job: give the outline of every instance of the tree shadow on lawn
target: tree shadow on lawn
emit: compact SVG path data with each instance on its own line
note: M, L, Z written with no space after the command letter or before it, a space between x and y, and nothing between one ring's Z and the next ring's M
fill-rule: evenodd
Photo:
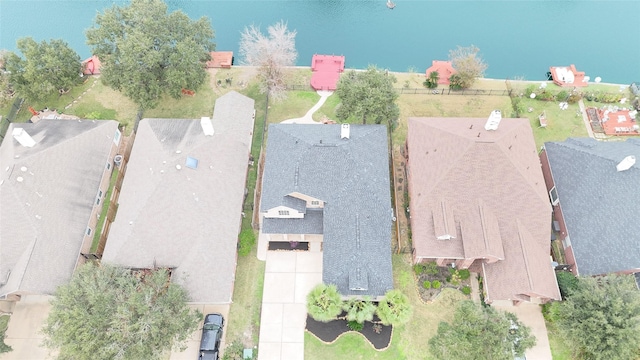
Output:
M325 323L314 320L311 316L307 316L306 330L325 343L332 343L338 339L341 335L349 332L353 332L362 334L376 350L381 351L386 349L390 344L393 330L392 326L384 325L376 321L375 317L373 322L367 321L364 324L364 328L359 332L351 330L348 326L348 321L341 318ZM379 325L379 333L374 330L374 325Z

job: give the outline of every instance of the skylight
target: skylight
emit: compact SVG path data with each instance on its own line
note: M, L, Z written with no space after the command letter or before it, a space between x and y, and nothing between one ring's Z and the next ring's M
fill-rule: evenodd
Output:
M186 166L189 168L193 169L197 169L199 161L195 158L189 156L186 160Z

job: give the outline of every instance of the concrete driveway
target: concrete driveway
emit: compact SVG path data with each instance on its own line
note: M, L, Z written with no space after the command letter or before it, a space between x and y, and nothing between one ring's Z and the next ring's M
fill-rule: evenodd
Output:
M306 296L314 286L322 282L322 252L275 251L267 251L260 328L258 355L260 360L304 360L304 335L307 314L306 307Z
M203 315L198 327L191 335L187 342L187 350L180 352L173 351L170 356L170 360L197 360L199 355L199 349L204 319L204 315L211 313L221 313L225 320L225 330L228 323L228 317L230 306L229 304L222 305L200 304L190 304L189 307L200 311ZM223 351L225 347L226 331L224 331L220 346L221 351L219 355L222 359Z
M540 305L528 303L523 303L517 306L507 306L497 305L492 307L515 314L522 323L530 327L533 335L536 337L536 345L525 353L527 360L551 360L552 358L546 326L541 310Z
M51 297L47 296L31 295L27 296L23 296L21 300L16 303L11 316L5 338L5 343L14 349L8 353L0 354L0 360L33 360L54 359L56 354L52 353L41 345L44 336L40 332L48 315L51 308L50 301Z

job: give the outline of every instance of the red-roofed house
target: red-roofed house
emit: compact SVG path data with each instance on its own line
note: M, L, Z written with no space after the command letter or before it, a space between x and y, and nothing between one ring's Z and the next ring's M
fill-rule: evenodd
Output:
M345 56L325 55L314 54L312 59L312 63L311 67L313 72L311 80L311 85L314 90L325 90L334 91L341 73L344 71L345 60Z
M215 52L210 52L211 60L206 63L206 68L230 68L233 64L233 51L213 51Z
M559 86L568 87L584 87L588 85L584 72L577 71L576 67L573 64L568 67L550 67L550 72L554 83Z
M101 63L98 57L94 55L93 56L87 59L86 59L82 62L83 74L86 75L96 75L100 74L100 71Z
M407 166L414 262L436 261L440 266L453 266L479 273L483 278L485 302L494 304L543 303L560 296L550 256L551 208L530 124L527 119L503 119L496 130L485 130L486 119L472 118L408 118Z
M452 67L452 63L450 61L446 61L432 60L432 66L426 70L426 76L429 77L429 74L435 71L439 74L438 84L448 85L450 82L449 80L450 76L456 73L456 70Z

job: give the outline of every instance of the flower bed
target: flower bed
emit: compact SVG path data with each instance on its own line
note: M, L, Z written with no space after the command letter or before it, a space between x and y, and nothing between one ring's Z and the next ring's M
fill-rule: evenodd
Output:
M471 291L470 284L470 274L468 270L458 270L447 267L439 267L433 262L414 265L414 272L417 279L417 289L421 299L425 302L431 302L441 292L443 288L452 288L462 291L465 295L469 295Z

